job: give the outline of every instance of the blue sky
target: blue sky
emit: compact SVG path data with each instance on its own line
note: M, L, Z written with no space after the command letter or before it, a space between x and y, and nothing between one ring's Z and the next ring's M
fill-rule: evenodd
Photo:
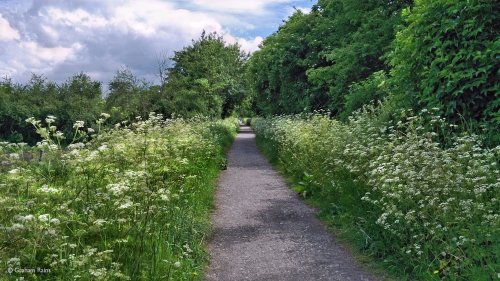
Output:
M221 0L43 0L26 1L0 0L0 77L12 77L15 82L26 82L33 73L42 74L50 80L62 82L72 75L83 71L106 84L119 69L126 67L138 76L154 82L157 78L157 65L158 57L169 56L201 35L202 30L215 31L223 35L228 43L239 43L243 49L249 52L255 51L262 40L276 30L282 22L298 8L306 12L314 3L309 0L259 0L243 1Z

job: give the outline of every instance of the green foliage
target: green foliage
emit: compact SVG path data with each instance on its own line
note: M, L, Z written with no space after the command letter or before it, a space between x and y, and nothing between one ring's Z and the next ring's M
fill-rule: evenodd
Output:
M129 69L123 69L118 71L113 79L109 82L109 92L106 100L105 109L112 114L112 122L118 122L124 120L131 120L138 116L147 117L150 112L157 112L166 113L164 106L162 108L160 88L157 86L151 86L146 81L138 79Z
M309 66L317 63L321 47L316 39L318 34L313 32L313 28L316 18L298 11L280 28L279 31L265 39L260 50L255 52L252 56L248 66L249 84L256 98L256 113L272 114L291 113L298 113L313 107L320 107L325 103L320 96L316 96L313 92L309 93L306 72Z
M91 79L88 75L82 73L73 76L63 83L59 85L55 83L47 81L43 76L33 75L30 81L25 85L15 84L9 79L0 82L0 138L11 141L26 142L33 144L40 139L26 123L25 119L33 116L37 118L41 118L48 115L54 115L58 116L56 125L65 133L70 133L74 122L78 120L83 121L89 124L102 112L103 106L101 87L101 83Z
M316 66L309 69L307 73L311 84L328 89L328 109L337 114L344 110L344 97L347 93L351 84L366 78L376 71L388 69L382 58L389 49L390 42L394 39L395 28L401 21L399 11L409 5L412 1L383 1L375 0L365 1L339 0L318 1L322 16L328 18L327 23L320 28L329 28L330 34L323 40L327 44L322 53L328 64L321 66Z
M356 82L350 85L347 95L345 95L345 108L341 116L345 119L349 116L355 111L361 109L365 105L373 103L381 102L386 95L387 97L387 91L388 91L386 83L387 77L383 71L374 72L374 73L366 79L359 82Z
M214 117L228 117L233 111L244 99L245 90L243 81L244 67L247 56L237 44L227 45L222 37L214 33L207 34L203 32L200 39L193 41L191 45L180 51L177 51L172 59L175 65L168 69L164 94L169 113L186 117L197 115L202 115Z
M473 135L453 136L451 147L443 148L437 139L438 131L451 130L456 127L447 123L434 112L424 110L419 116L403 110L399 122L380 123L380 109L370 106L354 115L345 123L320 115L286 116L252 120L259 145L272 162L277 163L283 172L293 180L293 188L320 208L320 216L367 254L377 259L386 267L405 280L493 280L497 278L500 241L500 228L498 195L500 170L500 146L491 149L483 148L477 137Z
M89 142L75 142L66 148L60 146L59 141L62 135L51 127L55 121L51 116L43 122L30 118L30 122L43 137L43 141L33 148L21 144L0 143L0 273L0 280L98 280L200 280L207 261L204 244L210 229L209 224L215 181L224 160L224 154L238 130L235 120L163 120L160 115L151 114L145 121L119 123L111 129L99 132ZM50 269L49 273L32 272L7 274L8 269L41 268ZM77 122L73 136L86 135L88 128Z
M421 0L416 2L415 7L404 11L407 26L399 31L394 42L394 50L389 56L392 68L391 72L396 94L403 106L412 106L413 108L436 107L449 119L455 123L483 122L492 134L496 130L496 144L500 141L498 134L500 127L499 115L500 109L500 87L498 81L500 46L499 32L500 28L500 6L495 1L485 0L462 1L458 0Z
M255 93L258 111L265 114L295 113L312 110L327 109L336 115L344 111L344 96L349 91L350 85L368 78L373 72L389 69L382 58L386 53L394 36L396 26L401 23L400 10L409 5L412 1L397 1L325 0L317 3L309 14L304 14L298 10L279 30L264 41L260 50L253 54L248 69L252 88Z

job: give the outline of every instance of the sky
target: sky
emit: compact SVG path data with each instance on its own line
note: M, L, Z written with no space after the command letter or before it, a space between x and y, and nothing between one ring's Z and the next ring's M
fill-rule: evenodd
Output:
M50 81L63 82L73 75L83 72L106 85L120 69L128 68L137 76L154 83L158 81L158 62L160 58L171 57L174 52L190 44L193 39L199 38L203 30L210 32L215 31L223 36L228 43L239 43L242 49L248 52L256 51L264 38L272 33L297 9L307 12L314 3L310 0L62 0L0 0L0 77L11 77L14 82L25 83L30 79L32 73L44 75Z

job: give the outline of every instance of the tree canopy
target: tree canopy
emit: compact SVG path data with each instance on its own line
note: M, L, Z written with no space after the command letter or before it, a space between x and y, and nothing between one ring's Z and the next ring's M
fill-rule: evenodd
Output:
M279 30L264 41L260 50L253 55L250 62L249 70L255 82L253 89L258 95L258 109L266 114L295 113L307 110L323 109L331 111L334 116L345 111L345 97L351 85L367 78L375 72L389 69L383 57L389 49L391 43L395 36L395 29L402 21L399 11L410 4L410 1L380 1L342 0L320 0L307 15L298 10ZM351 111L358 108L348 108Z
M169 112L186 117L197 115L202 115L216 117L227 117L243 101L245 92L244 75L244 65L248 57L237 44L226 44L222 36L215 33L209 33L203 32L199 40L193 40L192 44L175 53L172 59L174 65L167 69L167 75L164 93Z

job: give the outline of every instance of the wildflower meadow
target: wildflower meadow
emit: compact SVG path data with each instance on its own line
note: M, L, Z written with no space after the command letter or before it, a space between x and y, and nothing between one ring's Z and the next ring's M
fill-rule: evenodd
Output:
M57 117L50 116L43 120L28 119L43 140L33 147L20 143L0 143L0 280L198 280L207 261L204 243L210 229L209 217L216 177L224 163L224 153L230 144L237 130L237 123L232 119L213 121L200 118L187 120L180 119L164 120L161 115L151 114L147 120L138 119L134 122L121 122L108 129L101 129L109 115L103 113L92 129L80 120L75 123L73 136L64 136L53 124ZM60 145L63 139L71 143L68 147Z
M408 110L402 112L397 121L381 121L379 108L367 106L364 110L356 113L346 123L334 120L323 114L296 115L254 119L253 124L259 146L290 180L294 189L320 209L321 218L336 229L340 237L350 240L367 255L377 260L403 280L497 280L499 275L500 229L499 207L500 175L499 169L500 147L485 148L478 136L452 133L456 126L450 125L432 109L415 114Z

